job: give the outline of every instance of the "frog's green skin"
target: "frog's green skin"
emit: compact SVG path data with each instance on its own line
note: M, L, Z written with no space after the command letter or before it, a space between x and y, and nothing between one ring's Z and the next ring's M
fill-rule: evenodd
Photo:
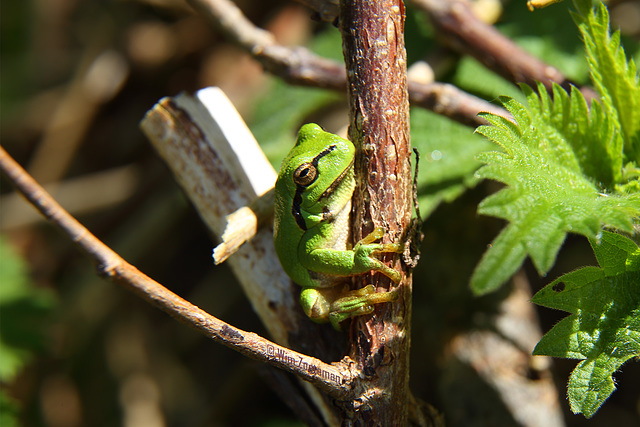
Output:
M286 273L302 287L301 304L306 314L316 322L330 321L335 328L339 329L338 323L347 318L372 312L373 304L392 301L396 298L395 292L376 293L372 284L356 291L349 291L345 284L345 277L361 274L371 271L379 271L398 283L402 277L399 272L386 266L372 255L384 252L402 253L402 245L373 243L384 236L384 229L378 228L359 242L351 250L347 246L352 195L355 187L354 167L355 147L350 141L322 130L317 124L307 124L300 129L296 143L282 163L275 189L275 218L274 241L277 254Z

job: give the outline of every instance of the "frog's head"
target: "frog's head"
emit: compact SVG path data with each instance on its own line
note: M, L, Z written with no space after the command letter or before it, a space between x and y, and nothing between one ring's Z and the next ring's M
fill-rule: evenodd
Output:
M333 134L326 132L319 126L315 124L306 124L300 129L296 143L282 164L277 185L286 186L286 193L293 195L293 210L298 212L296 220L301 226L305 222L304 230L308 225L308 220L331 216L350 200L355 183L353 175L353 163L355 155L355 147L350 141Z

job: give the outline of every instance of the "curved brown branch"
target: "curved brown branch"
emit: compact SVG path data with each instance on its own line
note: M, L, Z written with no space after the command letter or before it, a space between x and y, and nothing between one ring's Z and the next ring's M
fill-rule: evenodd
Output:
M298 85L325 88L343 92L346 90L347 76L343 65L319 56L302 47L290 48L277 44L271 33L257 27L247 19L236 5L228 0L187 0L193 7L224 33L227 38L240 46L256 58L269 71L290 83ZM413 103L467 125L474 126L486 124L485 120L477 116L479 112L491 112L506 117L511 117L507 111L490 103L451 86L436 82L429 84L410 82L409 91Z
M557 69L528 53L502 34L494 27L479 20L473 13L466 2L458 0L412 0L413 3L429 15L438 35L446 45L459 53L472 56L488 68L512 82L517 83L525 83L535 88L538 81L543 83L550 92L553 83L557 83L568 91L573 83ZM583 88L584 95L592 97L593 91L588 88Z
M267 363L295 374L336 398L347 398L356 374L348 363L327 364L315 358L288 349L263 338L256 334L238 329L214 317L170 291L127 262L95 236L65 210L0 146L0 169L6 174L16 187L34 207L63 232L97 263L98 275L111 279L167 313L181 322L197 330L217 342L233 349L250 358Z
M320 57L302 47L292 48L279 45L270 32L257 27L245 17L241 10L232 2L227 0L187 0L192 7L205 17L231 41L243 48L257 59L267 70L293 84L318 87L344 91L346 79L344 68L336 62Z
M506 37L499 33L496 28L481 21L476 17L466 3L458 0L413 0L414 3L429 15L439 37L451 48L460 53L472 56L487 67L512 82L522 82L535 87L535 82L540 80L549 90L553 81L566 88L570 83L560 71L527 53Z

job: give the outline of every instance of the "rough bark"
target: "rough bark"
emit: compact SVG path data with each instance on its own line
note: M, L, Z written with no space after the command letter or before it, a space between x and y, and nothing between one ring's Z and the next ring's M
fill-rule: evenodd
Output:
M388 230L384 242L400 242L411 218L411 176L409 134L409 116L404 39L404 26L405 10L402 0L383 0L374 2L365 0L345 0L341 2L340 24L343 35L343 46L348 78L348 96L351 116L349 135L358 148L355 168L358 183L354 197L353 223L356 242L378 225ZM345 411L345 418L364 425L407 425L407 417L411 299L411 279L409 275L398 285L399 299L392 303L380 304L372 315L359 317L352 323L350 356L362 370L366 380L358 398L354 399ZM356 286L361 287L372 282L382 291L394 286L386 277L376 274L365 276ZM396 270L403 268L398 257L387 256Z

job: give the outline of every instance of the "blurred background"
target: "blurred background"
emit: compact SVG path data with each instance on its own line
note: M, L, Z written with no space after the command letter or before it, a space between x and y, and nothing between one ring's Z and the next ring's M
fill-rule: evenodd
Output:
M293 142L298 126L313 120L336 132L348 123L344 96L318 89L293 87L268 74L246 53L228 42L181 0L2 0L0 17L1 145L99 238L142 271L201 308L242 329L264 334L264 330L226 266L213 267L210 254L217 237L211 236L165 166L138 129L139 120L161 98L214 85L222 88L241 112L276 169ZM295 416L265 383L268 369L210 341L117 286L97 276L91 263L63 236L44 221L14 191L2 175L0 207L0 382L0 422L1 426L300 426ZM476 215L478 201L497 188L494 183L474 181L475 153L491 147L470 129L421 109L412 109L412 142L423 154L419 183L423 215L427 217L421 262L414 276L415 295L411 369L413 394L443 411L450 425L469 425L454 415L471 402L461 399L461 388L473 389L463 365L453 361L455 336L482 328L516 285L534 292L559 275L595 261L585 238L569 237L554 268L546 278L539 278L528 261L517 277L518 283L486 297L474 298L467 287L470 274L486 247L501 228L501 221ZM564 4L530 14L523 1L485 1L480 8L491 12L501 31L579 83L589 82L580 40ZM469 58L456 55L439 45L425 15L409 7L406 38L409 62L415 73L425 72L490 101L503 94L522 98L518 89ZM282 45L306 45L322 56L341 60L340 34L334 26L309 19L312 12L297 3L283 0L239 0L235 1L253 23L272 32ZM618 389L592 421L570 414L565 398L566 382L575 360L553 360L551 368L566 426L640 425L640 370L637 361L628 362L616 376ZM626 53L640 60L640 1L611 2L614 27L621 27ZM473 426L518 425L509 415L477 409ZM566 314L535 307L544 332Z

